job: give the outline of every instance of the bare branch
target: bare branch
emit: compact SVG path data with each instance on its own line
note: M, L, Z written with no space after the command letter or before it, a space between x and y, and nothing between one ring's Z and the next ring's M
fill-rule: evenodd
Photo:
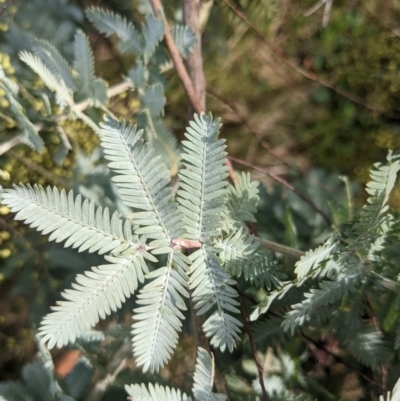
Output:
M249 337L250 343L252 350L254 360L256 364L258 373L259 381L261 388L263 401L268 401L269 399L268 395L266 391L265 386L263 374L263 369L259 360L256 347L252 333L250 325L250 320L244 306L243 301L240 295L239 296L240 309L244 320L245 326Z
M260 240L264 246L266 248L272 251L284 254L285 255L298 259L305 254L304 252L275 242L264 239L257 237L256 238Z
M205 80L203 68L203 63L201 47L201 32L200 9L200 0L183 0L183 17L184 23L192 29L196 36L197 42L194 47L193 54L187 58L186 63L185 63L195 91L199 100L201 106L204 111L206 109L205 94Z
M191 80L183 62L173 38L169 24L164 15L163 8L160 0L149 0L151 4L154 13L157 18L162 18L164 22L165 26L165 33L164 37L166 45L168 49L175 69L177 73L186 94L195 112L199 114L204 110L200 101L196 93Z
M262 173L268 176L299 196L303 200L308 204L319 214L320 214L328 225L331 226L332 222L325 212L323 211L308 197L283 178L273 173L266 169L261 168L245 161L228 155L228 159L229 159L237 163L253 169Z
M1 10L0 11L0 16L4 14L7 9L11 4L14 1L12 0L8 0Z
M326 3L326 0L320 0L312 6L310 8L303 12L303 15L307 17L311 15L315 12L322 6Z
M326 0L326 3L324 11L322 25L324 29L327 25L328 25L330 17L333 1L334 0Z

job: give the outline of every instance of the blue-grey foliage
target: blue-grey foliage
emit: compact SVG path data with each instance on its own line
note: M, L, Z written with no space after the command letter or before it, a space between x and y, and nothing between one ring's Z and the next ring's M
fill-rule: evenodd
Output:
M226 205L231 195L227 191L227 171L223 140L218 140L219 120L214 120L211 115L196 115L186 133L180 173L181 180L176 202L172 189L168 172L142 138L143 132L130 124L107 117L98 132L109 168L114 174L112 179L124 205L133 210L128 219L116 212L110 215L108 208L97 207L94 201L82 200L81 195L76 196L70 191L21 185L5 191L2 195L2 203L16 213L15 218L24 221L44 234L50 234L49 239L83 251L104 253L106 262L76 277L73 288L62 292L63 298L43 320L40 332L49 347L66 345L88 332L96 323L121 307L125 300L135 293L140 283L146 281L146 285L138 292L132 330L134 355L145 370L157 371L168 361L178 341L190 287L197 314L209 314L202 328L215 347L232 351L239 339L242 324L238 318L238 295L232 275L239 277L243 274L246 280L259 285L280 286L271 256L262 252L258 243L240 228L238 234L247 238L238 242L234 224L223 225L229 214ZM254 206L253 189L249 181L247 187L241 188L240 210L251 210ZM149 271L146 260L157 263L161 254L167 254L166 260L153 271ZM235 213L235 218L244 228L242 218L249 218L249 212ZM197 247L187 258L181 251L187 247Z

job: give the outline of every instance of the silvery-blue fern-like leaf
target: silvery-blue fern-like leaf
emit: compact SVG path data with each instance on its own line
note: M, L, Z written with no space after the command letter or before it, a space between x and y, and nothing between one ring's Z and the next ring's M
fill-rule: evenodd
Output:
M119 47L122 53L132 53L136 55L142 55L144 47L143 38L141 34L137 30L132 23L125 18L111 11L103 10L102 9L93 7L86 10L86 15L89 20L98 30L100 32L104 34L108 37L114 34L118 36L121 41Z
M123 302L133 294L138 287L138 283L144 281L144 276L148 271L142 253L139 248L136 252L126 257L120 257L105 256L109 264L94 267L89 271L78 275L72 289L65 290L62 295L65 300L59 302L53 307L53 311L44 318L41 324L40 333L50 349L56 345L60 347L76 340L80 335L85 333L95 325L99 320L104 318L121 307Z
M74 67L77 72L77 77L79 81L79 87L81 91L85 93L89 93L95 79L94 59L91 47L88 38L82 31L78 30L75 35L74 44L74 52L75 58Z
M142 113L136 116L137 125L144 128L146 140L154 150L155 154L160 156L160 159L169 169L171 177L177 175L180 158L178 148L177 139L161 118L153 118L148 110L144 110Z
M170 178L168 172L163 165L159 163L159 157L154 157L153 150L149 149L148 144L144 144L142 139L143 131L137 131L135 127L123 121L119 122L106 116L106 122L101 124L101 129L99 134L106 159L110 161L109 168L116 174L112 179L116 185L124 205L144 211L132 214L132 223L144 226L136 230L136 234L144 234L151 238L156 239L149 245L159 249L152 252L169 253L171 240L184 233L181 227L181 215L176 204L173 200L172 190L168 185Z
M49 70L53 73L54 76L58 77L64 81L67 86L71 91L75 91L77 89L76 82L74 75L73 75L71 67L67 61L55 47L49 42L45 40L36 40L34 48L35 54L40 57Z
M231 275L238 278L243 274L246 280L259 287L265 287L269 289L273 286L280 288L281 284L280 278L281 274L277 270L278 264L273 258L271 253L263 252L261 241L255 239L254 236L248 234L247 229L241 228L225 239L220 239L213 245L221 251L217 254Z
M126 79L130 82L132 88L135 89L140 89L145 87L147 83L149 76L149 72L147 68L143 65L142 61L138 60L137 59L135 66L130 69L128 73L128 75Z
M351 334L349 337L348 328L346 325L341 325L340 329L337 332L338 338L355 358L364 365L368 366L372 369L377 369L380 365L388 362L391 352L384 340L382 332L377 330L375 327L363 324L361 327L351 329Z
M213 386L215 369L214 366L214 357L208 353L205 349L199 347L198 349L194 376L193 393L196 401L224 401L228 398L226 395L214 393L212 392Z
M351 229L358 236L353 242L352 246L362 245L363 241L372 242L368 239L374 240L371 236L374 232L382 223L382 216L388 209L387 201L396 181L397 174L400 170L400 163L399 156L389 153L388 158L388 162L385 166L378 162L373 166L376 168L370 171L370 176L373 181L367 182L366 191L370 196L366 204L361 210L359 218Z
M149 384L147 388L144 384L134 384L127 386L126 384L125 389L129 396L132 401L192 401L192 398L179 390L172 389L168 387L163 387L158 384L153 385Z
M314 318L319 322L326 321L332 312L331 307L343 297L353 293L357 290L367 275L367 272L365 268L356 256L345 253L340 259L338 263L341 269L332 280L324 280L319 284L319 288L311 290L305 294L305 298L301 303L293 305L291 311L286 314L283 324L284 330L293 332L297 327L302 326L308 321Z
M46 368L44 362L40 360L36 360L24 366L22 373L23 378L25 382L29 389L29 394L34 396L34 398L38 400L41 399L50 401L55 399L56 392L58 387L55 382L53 372Z
M9 107L14 117L17 121L19 125L23 139L24 143L31 147L39 152L43 150L44 146L44 143L41 137L39 136L37 128L34 125L26 116L21 105L14 96L7 85L4 85L0 80L0 87L3 91L9 104Z
M147 108L149 110L152 117L158 117L164 114L164 106L166 102L166 98L164 94L164 90L162 84L158 83L157 84L150 86L143 90L139 95L140 100L143 104L143 109Z
M228 217L230 221L242 223L247 222L256 222L254 215L257 211L257 204L259 199L258 192L258 181L251 181L250 174L242 172L238 177L237 181L232 185L230 184L228 188L228 192L226 196L226 204L228 211Z
M136 362L139 366L143 366L144 371L157 371L166 364L178 342L179 333L182 327L182 320L185 318L181 311L186 309L182 296L188 298L189 296L186 290L187 286L187 277L185 271L181 268L180 264L174 263L173 250L168 256L168 260L165 267L162 267L146 275L146 279L152 279L138 294L136 303L141 306L135 309L134 319L136 320L132 327L134 355L137 357Z
M78 31L75 36L74 47L75 59L74 66L77 73L77 80L79 84L79 91L91 100L94 105L105 104L108 100L106 84L103 80L95 77L94 60L93 53L88 38L82 31Z
M157 18L152 14L148 14L146 17L145 22L142 26L142 32L144 40L144 57L147 61L153 54L157 45L163 39L164 33L165 28L163 20Z
M267 312L272 304L275 300L283 298L295 285L295 283L291 281L286 281L288 282L283 283L282 287L271 292L268 295L257 307L250 316L250 320L253 321L257 320L261 314L263 314Z
M216 236L221 233L221 224L225 210L225 200L226 188L228 184L226 180L228 168L225 164L224 140L217 140L220 126L219 120L213 120L212 115L202 113L199 117L196 113L185 133L187 139L182 142L185 151L181 155L184 168L180 170L180 188L178 192L178 198L184 217L184 222L187 233L185 234L188 239L201 241L206 243L210 242L210 237Z
M379 263L383 262L381 253L390 240L391 234L396 224L395 217L389 213L383 221L378 230L379 235L370 246L368 252L367 258L371 261Z
M48 88L56 93L66 104L70 105L73 103L71 93L67 87L64 81L57 78L53 74L49 69L38 56L32 54L32 53L24 51L20 53L20 59L28 65L31 69L37 73Z
M181 56L185 59L189 57L193 52L194 47L197 42L197 39L195 34L189 26L180 24L177 24L172 27L172 32L175 43L178 49Z
M281 317L270 316L266 319L260 320L251 326L253 333L254 341L260 348L264 348L268 346L272 343L276 341L282 344L286 342L289 336L285 334L281 326L282 321Z
M214 307L215 309L211 315L203 325L203 329L207 336L211 338L211 345L218 347L223 351L227 348L232 351L235 346L235 341L239 339L240 328L242 325L240 321L231 315L239 313L237 307L240 303L235 299L238 295L236 290L232 288L236 283L224 269L221 265L220 260L203 246L198 250L190 255L189 258L192 262L189 273L190 277L190 287L193 291L192 295L198 315L204 314Z
M21 185L7 190L1 195L3 204L8 206L12 212L16 213L15 220L22 220L44 234L51 234L49 239L57 242L66 241L65 246L71 246L82 251L97 252L101 254L108 252L118 253L127 252L132 249L136 249L140 246L133 240L131 221L122 221L117 211L110 218L108 208L96 207L95 202L86 200L82 202L82 198L79 194L75 199L72 190L67 194L65 190L58 191L57 187L44 189L39 186Z
M339 246L338 242L330 238L324 244L313 250L307 251L296 263L295 273L297 274L298 279L302 279L312 273L317 269L321 269L321 264L332 258L335 253L339 250Z

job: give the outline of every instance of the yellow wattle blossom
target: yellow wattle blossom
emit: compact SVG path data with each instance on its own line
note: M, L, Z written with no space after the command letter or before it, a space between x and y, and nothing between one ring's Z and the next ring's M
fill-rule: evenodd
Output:
M9 103L5 98L1 98L3 99L0 99L0 107L4 108L8 108L9 104Z
M8 240L10 237L10 233L7 231L3 231L1 232L0 233L0 241Z
M0 206L0 215L7 215L10 211L10 209L6 206Z
M9 249L3 249L1 250L0 251L0 258L4 258L2 259L8 258L11 254L11 250Z
M7 171L3 171L5 170L0 169L0 179L6 181L10 180L10 173Z

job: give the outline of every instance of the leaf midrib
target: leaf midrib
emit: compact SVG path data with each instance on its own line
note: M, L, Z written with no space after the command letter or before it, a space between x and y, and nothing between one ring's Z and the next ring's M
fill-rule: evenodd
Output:
M151 194L147 184L135 159L133 156L128 144L125 138L121 135L123 144L128 155L134 167L142 185L145 192L151 204L153 210L156 215L158 221L163 230L163 232L169 242L171 242L171 238L169 234L168 229L165 224L160 214ZM121 134L120 128L118 131ZM142 146L144 146L141 141ZM146 153L149 151L147 149Z
M24 197L23 195L18 192L16 192L20 197L20 198L24 199L33 203L39 207L43 208L54 214L71 221L83 227L85 227L96 232L104 234L104 235L120 241L124 243L129 244L130 246L138 248L138 245L131 241L126 240L124 237L120 237L110 232L108 232L98 228L97 226L93 226L69 215L70 214L64 214L60 211L56 209L43 204L33 199L28 197ZM52 232L58 230L57 229Z

